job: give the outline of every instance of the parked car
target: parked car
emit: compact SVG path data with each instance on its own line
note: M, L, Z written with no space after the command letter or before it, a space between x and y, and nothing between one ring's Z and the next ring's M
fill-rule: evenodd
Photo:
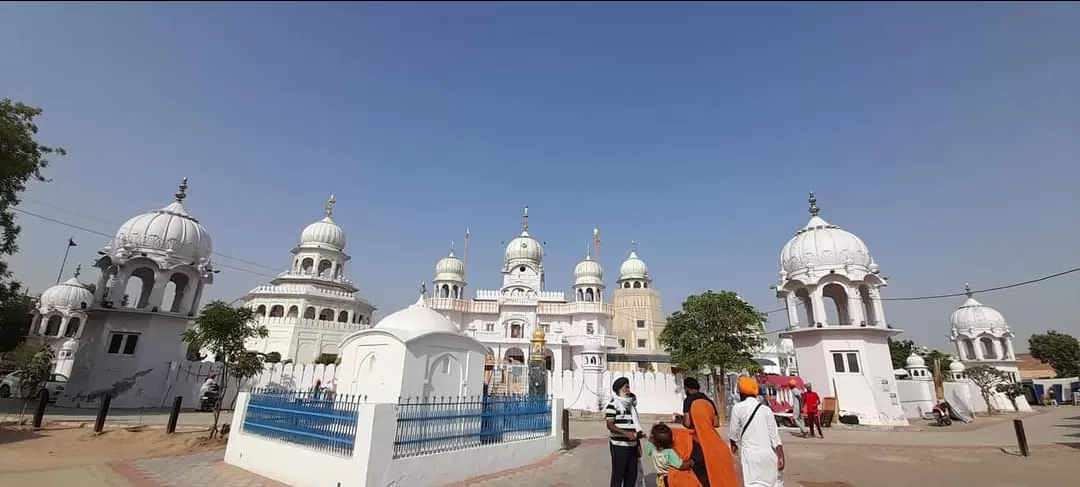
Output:
M18 371L7 374L0 382L0 398L17 397L23 397L26 392L22 387L22 371ZM63 391L68 381L68 377L60 374L50 374L48 381L45 383L45 387L49 392L49 402L55 402Z

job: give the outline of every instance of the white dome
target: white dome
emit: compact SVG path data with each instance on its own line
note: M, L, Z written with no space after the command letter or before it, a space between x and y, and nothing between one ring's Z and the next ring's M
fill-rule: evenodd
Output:
M646 280L649 279L648 268L644 261L640 259L636 252L636 243L627 258L620 266L620 276L619 280L642 279Z
M818 215L819 210L812 192L810 198L811 205L810 212L812 216L808 223L784 246L780 258L782 270L791 275L812 266L817 269L841 268L847 265L861 266L874 273L879 272L879 267L874 263L868 248L860 238L836 225L831 224Z
M80 309L89 307L93 299L93 294L75 277L64 282L48 288L41 294L40 299L39 306L43 308L59 308Z
M116 233L114 249L124 247L136 250L148 250L162 252L180 259L195 261L209 260L212 252L212 243L209 233L198 221L187 212L182 203L186 196L187 182L186 177L181 184L174 202L161 209L148 212L134 217L125 222Z
M993 308L983 305L969 295L968 299L950 316L950 323L954 333L972 335L986 331L1001 333L1010 331L1008 325L1002 314Z
M520 235L511 240L507 245L505 252L505 261L508 265L512 265L520 263L529 263L538 266L542 263L543 257L543 248L540 242L530 236L527 231L523 231Z
M906 368L920 367L919 368L925 367L925 359L917 354L913 353L906 359Z
M385 317L376 324L373 328L405 331L415 334L431 332L442 332L459 333L457 325L439 313L425 306L422 295L417 302L404 309L395 312Z
M601 264L594 260L587 254L584 260L580 261L574 268L575 285L580 284L592 284L597 285L602 284L603 278L603 272Z
M464 263L460 258L456 257L454 250L452 248L448 255L438 261L435 267L436 275L434 281L464 281L465 269Z
M346 236L344 230L332 220L333 209L336 203L334 195L331 195L326 205L324 218L309 225L303 231L301 237L301 246L327 247L331 249L340 251L344 250L346 243Z
M953 372L961 372L965 371L966 367L960 360L954 360L950 363L949 370Z

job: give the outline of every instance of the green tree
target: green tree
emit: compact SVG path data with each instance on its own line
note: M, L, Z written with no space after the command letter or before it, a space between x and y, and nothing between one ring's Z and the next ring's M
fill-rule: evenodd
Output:
M275 351L265 354L265 360L264 358L265 363L275 364L281 362L281 354Z
M944 375L948 373L950 369L949 368L952 362L952 357L948 354L935 350L930 350L925 352L920 352L920 355L925 359L926 366L930 368L931 372L935 372L934 367L935 362L939 362L939 368L937 371Z
M1024 395L1023 389L1020 383L1008 381L1006 382L999 383L995 386L995 390L1000 393L1003 393L1010 401L1014 409L1015 410L1019 411L1017 404L1017 398Z
M321 353L314 362L316 364L333 365L337 362L338 358L338 354L325 353Z
M1003 373L993 367L985 365L977 365L966 369L965 373L969 380L979 388L981 396L987 405L989 414L994 414L996 411L992 404L991 399L992 394L996 391L996 386L1007 382Z
M717 388L716 402L721 419L726 417L727 392L725 376L730 372L755 369L759 366L753 359L753 353L761 349L765 342L764 334L765 316L732 291L708 292L687 297L681 308L670 316L659 338L660 343L677 367L690 373L707 371Z
M1031 355L1045 364L1049 364L1055 371L1059 378L1080 376L1080 341L1071 335L1051 330L1044 334L1034 334L1029 339L1029 350Z
M904 369L906 366L906 360L916 348L915 343L911 340L894 340L889 337L888 342L890 351L890 355L893 369Z
M35 303L35 299L20 292L20 283L12 282L7 286L13 292L0 302L0 353L12 351L21 344L29 333L32 322L32 313Z
M21 229L16 223L14 209L20 202L19 195L25 191L27 183L32 180L46 181L42 171L48 164L48 157L55 155L64 155L64 149L42 145L37 140L38 128L34 119L43 113L41 109L4 98L0 100L0 302L4 302L14 294L18 294L18 288L7 282L10 278L3 256L12 254L18 250L17 239Z
M196 319L194 326L183 333L183 340L189 344L189 349L193 345L221 358L222 368L220 375L221 393L213 408L214 420L210 438L214 437L218 429L222 403L230 379L241 381L257 376L263 371L263 357L259 354L247 351L244 343L251 338L264 338L269 335L267 328L257 323L253 310L245 307L233 308L223 301L217 300L206 305Z

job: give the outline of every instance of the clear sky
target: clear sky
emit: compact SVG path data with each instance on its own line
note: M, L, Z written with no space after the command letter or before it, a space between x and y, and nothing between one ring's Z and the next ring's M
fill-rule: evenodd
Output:
M346 230L353 259L349 275L384 314L410 303L450 244L471 227L470 287L496 287L504 242L519 232L521 207L529 204L531 233L547 243L547 287L565 290L595 226L601 229L608 286L635 238L671 313L686 295L709 289L733 289L765 310L778 307L770 285L777 281L779 249L808 218L806 192L815 190L824 218L862 236L890 281L885 297L933 294L1021 281L1079 265L1080 213L1080 5L1073 3L716 4L696 3L374 3L100 4L0 3L0 95L42 106L41 140L70 151L46 171L53 182L33 184L22 208L111 235L127 217L168 204L180 178L191 178L187 207L213 234L215 251L270 268L219 257L219 263L255 272L223 269L207 296L234 299L288 266L302 227L320 217L328 194L337 194L336 220ZM1025 349L1028 334L1052 328L1080 334L1075 309L1080 290L1079 273L1042 284L978 296L1005 313ZM38 291L54 282L68 236L76 238L69 265L90 263L107 238L23 215L22 252L11 260L16 277ZM921 343L944 348L949 315L964 299L885 303L887 320ZM783 312L771 315L770 329L785 323Z

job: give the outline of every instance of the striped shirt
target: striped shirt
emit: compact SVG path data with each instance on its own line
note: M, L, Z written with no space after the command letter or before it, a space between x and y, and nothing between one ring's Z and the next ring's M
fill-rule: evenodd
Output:
M633 417L633 406L627 405L623 410L623 406L612 399L603 409L605 420L614 420L614 425L618 428L632 433L636 433ZM638 440L630 440L624 435L611 432L609 438L610 443L614 446L633 447L638 447Z

